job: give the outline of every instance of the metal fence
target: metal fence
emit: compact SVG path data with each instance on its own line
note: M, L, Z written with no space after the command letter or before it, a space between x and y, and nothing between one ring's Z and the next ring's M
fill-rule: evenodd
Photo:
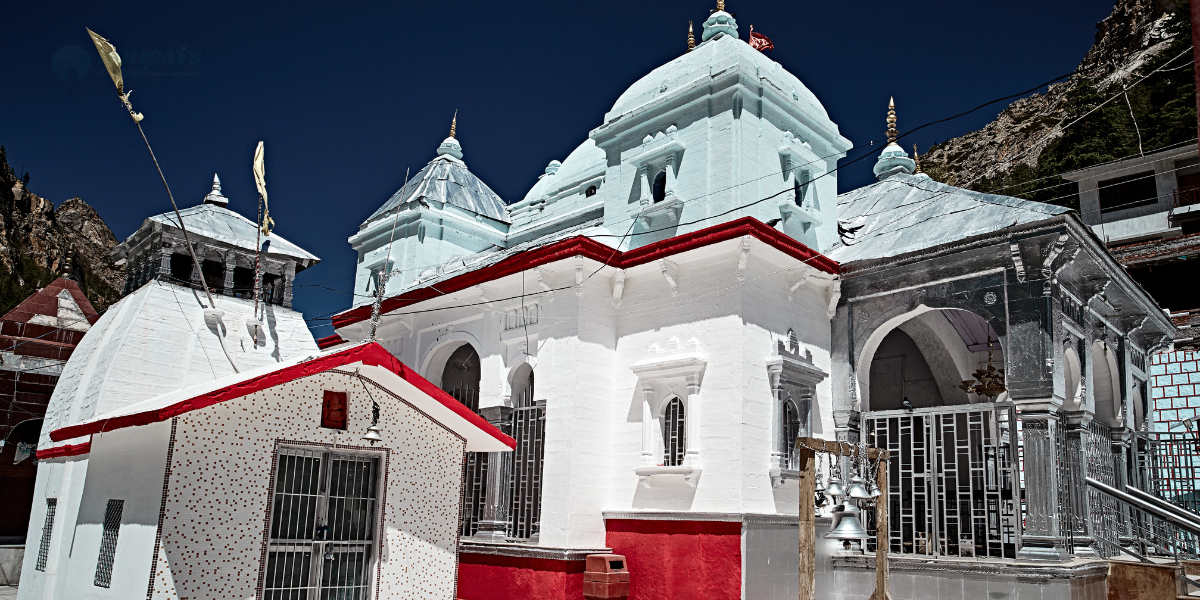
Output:
M1191 511L1200 513L1200 496L1197 492L1197 483L1200 478L1200 434L1190 431L1177 432L1137 432L1135 437L1136 451L1136 463L1133 483L1143 490Z
M889 535L891 552L934 556L962 556L1015 558L1019 525L1017 511L1019 488L1016 478L1015 411L1010 404L990 404L866 413L863 421L869 445L887 449L891 455L888 469Z

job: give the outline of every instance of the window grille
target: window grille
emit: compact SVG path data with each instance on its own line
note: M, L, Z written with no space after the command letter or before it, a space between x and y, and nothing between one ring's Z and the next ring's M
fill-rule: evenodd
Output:
M663 422L664 456L664 466L678 466L682 464L686 449L686 441L684 405L681 399L676 397L670 400L665 407Z
M107 505L103 525L102 536L97 564L94 581L94 586L108 588L110 584L123 508L123 499L109 499Z
M379 459L371 456L314 451L287 448L280 451L277 462L268 554L263 588L265 599L322 598L353 600L368 598L378 499Z
M1097 182L1101 213L1105 213L1156 204L1158 200L1157 187L1153 170Z
M799 412L794 402L785 399L783 406L783 434L780 443L780 450L787 458L786 468L792 470L799 470L799 455L795 447L795 441L799 434L800 429Z
M39 547L39 551L35 568L38 571L45 571L47 562L56 511L57 498L46 498L46 513Z

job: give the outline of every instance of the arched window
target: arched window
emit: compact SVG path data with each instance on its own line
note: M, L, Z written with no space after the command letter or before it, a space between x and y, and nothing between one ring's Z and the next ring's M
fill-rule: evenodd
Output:
M795 449L795 441L799 434L800 430L799 411L796 405L791 399L784 400L782 413L783 417L782 432L780 443L780 451L786 458L787 469L798 469L798 456Z
M801 183L800 178L796 177L794 180L794 194L795 204L802 207L804 203L804 190L805 186Z
M589 197L593 196L597 193L597 189L594 185L588 187L585 192L585 197Z
M664 409L663 422L664 457L664 466L678 466L682 464L686 450L686 433L685 410L683 402L680 398L676 397L669 400Z
M652 188L652 194L653 202L660 202L665 199L666 189L666 174L665 170L660 172L655 176Z

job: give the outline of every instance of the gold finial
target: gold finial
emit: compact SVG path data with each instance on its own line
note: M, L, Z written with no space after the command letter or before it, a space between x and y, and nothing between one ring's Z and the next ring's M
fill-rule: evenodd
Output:
M914 144L914 150L915 170L914 174L918 174L922 173L920 163L920 159L916 144Z
M449 136L451 138L455 138L456 132L456 119L457 111L456 109L453 117Z
M693 25L692 21L689 21L688 40L688 52L692 51L695 47L695 40L693 30Z
M725 4L724 0L717 0L717 11L725 11Z
M888 126L887 133L889 143L893 143L897 140L896 118L894 100L894 98L890 98L889 103L889 107L887 121Z

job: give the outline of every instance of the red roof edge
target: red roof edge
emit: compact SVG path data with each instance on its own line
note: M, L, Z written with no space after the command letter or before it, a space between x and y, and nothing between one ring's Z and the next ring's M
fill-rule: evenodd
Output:
M76 456L90 453L90 448L91 444L90 441L79 444L70 444L52 447L44 450L36 450L36 459L43 460L54 458Z
M420 288L384 300L381 304L381 313L385 313L429 299L459 291L473 286L577 255L582 255L607 265L623 269L647 263L672 255L746 235L750 235L792 257L829 274L837 275L841 272L838 263L753 217L745 217L657 242L624 252L602 244L586 236L577 236L511 256L495 264L462 274L428 287ZM373 306L366 304L331 317L334 328L340 328L369 319Z
M335 333L336 334L321 338L317 340L317 345L319 349L324 350L327 348L339 345L346 342L341 336Z
M76 282L65 277L59 277L40 290L32 294L0 318L0 321L28 322L33 315L40 314L56 317L58 313L57 294L64 289L68 290L87 321L93 325L99 320L99 315Z
M517 441L503 433L480 416L401 362L375 342L353 346L341 351L321 356L179 402L159 409L116 417L107 420L73 425L54 430L49 434L52 441L61 441L107 431L165 421L175 416L248 395L265 389L347 364L361 362L365 365L384 367L444 405L461 417L511 448L515 448Z

